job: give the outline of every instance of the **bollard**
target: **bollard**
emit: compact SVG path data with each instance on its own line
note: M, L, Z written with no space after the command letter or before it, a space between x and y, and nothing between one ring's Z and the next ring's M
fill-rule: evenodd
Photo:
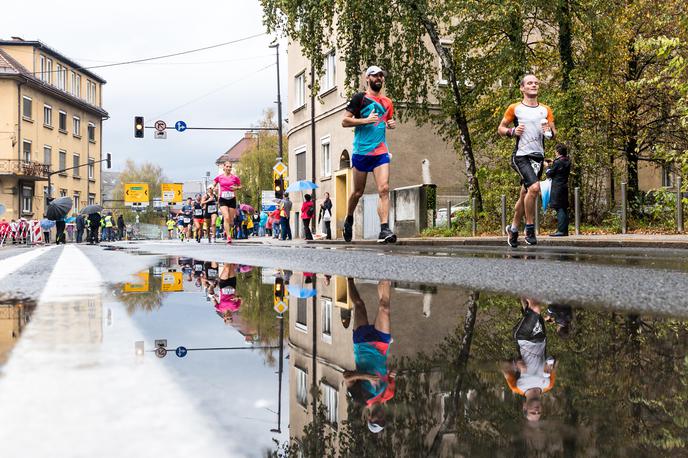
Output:
M580 235L580 195L579 197L580 188L576 187L574 191L574 207L575 229L575 235Z
M503 235L507 235L506 232L506 197L505 195L501 195L501 229L503 233Z
M448 228L451 228L451 201L447 201L447 222Z
M476 212L477 198L473 196L472 201L472 235L475 236L477 235L477 216Z
M677 228L677 232L682 234L684 230L683 219L683 211L682 194L681 189L682 191L682 177L678 176L677 179L677 196L676 194L677 202L676 212Z
M627 230L627 208L626 183L622 181L621 186L621 228L622 234L626 234Z
M536 235L539 235L539 217L540 215L539 204L541 201L540 193L538 191L538 194L536 200L534 214L534 219L535 231Z

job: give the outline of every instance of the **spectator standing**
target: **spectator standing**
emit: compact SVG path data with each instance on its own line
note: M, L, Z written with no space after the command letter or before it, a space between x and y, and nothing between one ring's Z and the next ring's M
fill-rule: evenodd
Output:
M571 164L568 154L568 150L566 145L560 143L555 146L556 156L554 160L546 170L547 177L552 179L549 206L557 212L557 231L549 236L557 237L568 236L569 217L568 214L569 202L568 197L569 193L568 186L568 179L570 174Z
M292 241L292 236L290 224L290 215L292 208L293 204L289 197L289 193L284 192L284 198L281 202L280 221L281 231L281 240L286 240L287 238Z
M47 244L50 243L50 230L52 226L52 223L47 218L43 218L40 223L41 229L43 233L44 242Z
M84 232L86 225L86 221L84 215L80 214L76 216L76 243L81 243L83 242L83 238Z
M96 212L89 215L89 244L98 244L99 242L98 234L101 223L101 217L100 213Z
M304 194L304 201L301 207L301 217L304 227L304 235L306 240L313 240L313 236L311 230L310 225L315 213L314 203L311 200L311 194Z
M262 237L266 235L266 228L269 217L268 218L268 213L264 211L261 211L259 219L259 226L258 235Z
M280 234L281 226L281 219L280 215L281 211L281 208L277 208L277 209L273 211L271 215L272 219L272 226L273 238L279 238Z
M126 228L123 216L124 215L120 214L117 219L118 236L119 240L125 240Z
M332 240L331 233L331 228L332 204L329 192L325 192L325 200L321 203L319 212L318 223L324 222L326 238L328 240Z

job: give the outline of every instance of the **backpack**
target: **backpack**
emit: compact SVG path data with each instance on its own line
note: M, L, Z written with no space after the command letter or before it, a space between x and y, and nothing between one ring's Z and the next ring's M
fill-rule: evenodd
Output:
M306 214L309 219L314 217L314 206L312 205L307 208Z

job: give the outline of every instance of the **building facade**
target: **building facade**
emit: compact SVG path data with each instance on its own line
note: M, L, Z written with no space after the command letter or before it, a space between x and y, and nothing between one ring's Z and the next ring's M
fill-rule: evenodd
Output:
M319 186L316 192L316 210L322 202L324 193L329 192L333 205L332 237L340 237L346 212L346 202L352 186L352 176L350 170L350 157L354 133L353 129L342 127L341 123L348 100L344 84L345 76L345 65L334 48L327 53L323 77L320 82L320 91L315 100L315 111L311 111L309 87L311 64L303 55L299 44L291 41L288 47L288 104L287 108L288 126L289 183L299 180L312 180ZM422 184L422 161L429 160L430 174L439 196L453 196L455 202L466 193L465 171L452 146L440 138L429 125L418 126L412 121L398 124L397 129L387 131L387 142L393 156L390 167L390 189ZM362 238L365 225L374 226L374 230L364 232L377 234L379 223L375 209L378 199L374 179L370 176L355 218L354 238ZM303 195L293 195L295 214L300 208ZM312 147L312 114L314 118L315 152ZM442 84L441 76L438 71L438 84ZM364 90L363 78L359 90ZM318 225L315 232L323 232Z
M72 60L38 41L27 41L15 37L10 40L0 40L0 202L6 210L0 217L8 220L21 218L38 219L43 217L47 203L49 174L52 185L52 197L72 197L74 213L84 206L101 202L102 140L102 123L109 115L102 107L102 88L106 81L97 75L83 68Z

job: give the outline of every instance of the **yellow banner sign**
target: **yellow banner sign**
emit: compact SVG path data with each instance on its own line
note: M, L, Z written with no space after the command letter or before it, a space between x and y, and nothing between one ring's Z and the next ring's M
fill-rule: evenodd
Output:
M161 188L162 202L174 203L178 203L183 201L183 185L180 183L162 183Z
M150 200L149 189L148 184L144 183L126 183L124 186L124 199L125 203L148 203Z
M166 292L178 292L183 291L183 272L166 272L162 274L162 280L161 291Z
M137 275L141 280L140 282L132 283L125 283L124 288L124 292L134 293L149 292L149 273L146 271L137 274Z

